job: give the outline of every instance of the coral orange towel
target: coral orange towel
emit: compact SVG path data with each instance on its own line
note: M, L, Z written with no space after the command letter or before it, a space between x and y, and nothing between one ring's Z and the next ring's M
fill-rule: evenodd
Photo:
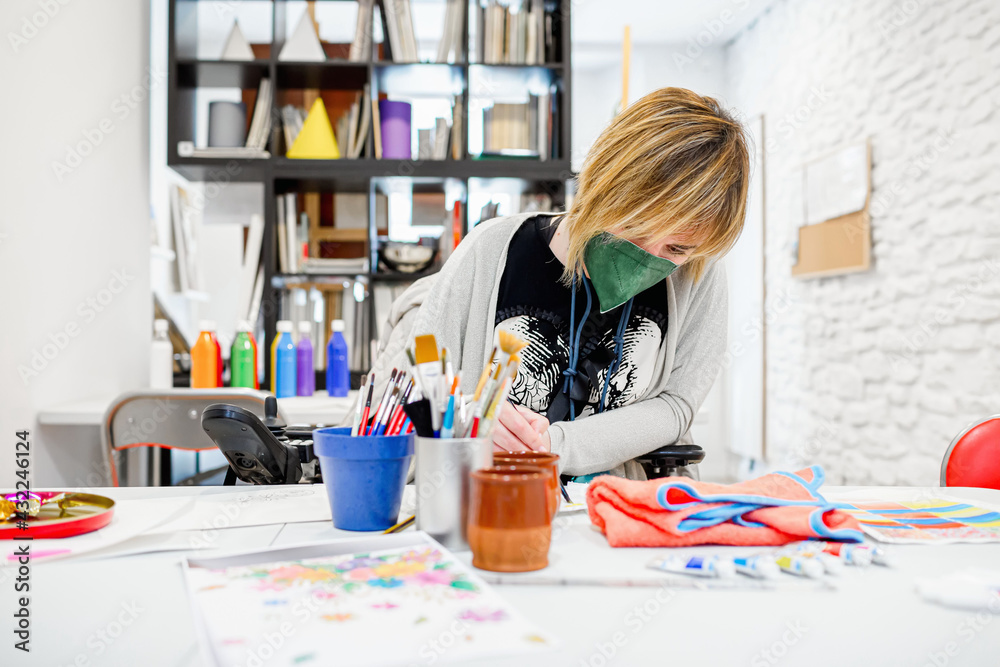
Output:
M587 503L590 519L606 536L611 547L670 547L706 544L741 545L780 545L809 538L854 542L862 542L862 533L856 519L824 499L818 492L825 476L821 467L813 466L795 473L775 472L750 481L729 485L714 484L678 477L638 481L607 475L593 479L587 491Z

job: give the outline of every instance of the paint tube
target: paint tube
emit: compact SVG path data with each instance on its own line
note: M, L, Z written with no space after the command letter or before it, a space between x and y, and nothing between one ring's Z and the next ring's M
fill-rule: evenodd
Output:
M772 558L765 556L735 557L733 561L736 571L740 574L758 579L773 579L778 577L780 573L780 569Z
M735 575L736 569L732 561L714 556L705 557L701 556L684 557L680 556L670 556L662 559L657 559L650 563L650 567L667 572L688 574L689 575L710 578L728 578Z

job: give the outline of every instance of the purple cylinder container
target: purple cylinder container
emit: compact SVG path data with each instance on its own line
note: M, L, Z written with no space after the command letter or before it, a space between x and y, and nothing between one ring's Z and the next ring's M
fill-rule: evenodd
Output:
M297 396L312 396L315 392L315 382L314 353L312 344L308 335L301 335L300 339L296 347L297 363Z
M411 106L408 102L384 100L379 100L379 111L381 123L382 158L387 159L411 159Z

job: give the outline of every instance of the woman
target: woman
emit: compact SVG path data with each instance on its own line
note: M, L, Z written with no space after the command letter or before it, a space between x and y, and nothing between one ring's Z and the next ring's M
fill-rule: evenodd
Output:
M494 433L495 446L511 451L550 450L560 455L563 474L579 476L605 472L641 479L645 476L635 458L665 445L688 441L691 422L719 372L726 340L727 296L723 267L716 261L733 246L743 226L749 177L749 153L744 129L712 99L679 88L664 88L639 99L614 119L591 148L578 181L578 194L567 214L522 214L490 220L474 228L437 275L418 281L394 304L375 368L378 377L387 378L389 368L405 366L405 348L415 334L433 333L463 371L462 390L470 395L501 327L529 341L511 396L518 409L502 409Z

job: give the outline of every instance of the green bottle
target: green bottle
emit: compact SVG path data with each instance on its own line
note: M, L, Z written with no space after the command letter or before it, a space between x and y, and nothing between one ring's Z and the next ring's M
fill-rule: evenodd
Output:
M252 335L249 322L244 320L240 322L237 328L237 334L232 345L230 361L231 367L231 386L259 389L257 369L257 350L256 343Z

